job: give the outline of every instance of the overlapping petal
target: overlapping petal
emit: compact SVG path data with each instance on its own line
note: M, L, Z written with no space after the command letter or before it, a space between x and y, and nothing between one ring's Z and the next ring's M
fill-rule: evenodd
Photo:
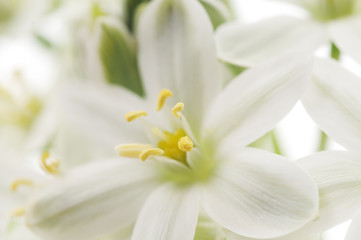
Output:
M201 117L204 112L205 104L210 102L218 92L220 90L222 82L220 78L219 66L216 59L216 53L212 26L205 11L198 1L194 0L176 0L172 1L164 0L156 0L151 2L143 13L140 19L138 35L139 43L139 54L140 68L147 95L150 99L154 99L162 88L167 88L174 91L175 96L173 104L177 101L183 101L185 105L184 113L193 128L198 130Z
M312 59L307 55L291 54L275 58L259 65L245 72L231 82L218 97L205 117L205 131L204 135L213 139L213 144L217 143L217 147L221 150L229 151L233 148L237 148L248 145L272 129L292 108L301 96L308 85L310 76Z
M200 204L200 193L197 189L191 188L180 188L168 184L159 187L150 195L143 207L135 225L133 233L132 240L193 240L195 233L198 219L198 215Z
M328 40L327 28L322 24L311 20L302 20L291 17L283 16L264 20L257 23L245 25L238 22L226 24L219 28L217 32L217 48L220 59L233 64L243 66L251 66L278 55L293 52L311 52L318 48Z
M352 219L352 222L348 230L347 234L345 238L345 240L358 240L361 234L361 214L358 215Z
M39 195L34 197L28 207L27 218L27 223L37 234L46 239L91 239L129 226L134 223L140 209L149 194L153 189L155 185L155 172L150 170L147 164L130 159L117 159L96 163L90 164L85 167L74 170L69 176L56 183L53 184Z
M359 151L361 144L361 97L359 89L361 89L361 79L348 71L335 61L331 60L316 59L313 74L313 81L302 100L307 111L320 128L337 142L350 150Z
M337 151L330 151L315 154L297 161L298 164L310 173L315 180L319 188L320 206L318 216L300 229L294 232L278 238L272 238L272 240L298 240L313 239L314 236L318 236L329 229L339 224L352 218L361 208L361 165L360 158L356 155L351 154L347 152ZM239 236L231 232L227 232L227 236L232 240L250 240L252 239Z
M308 174L294 163L280 156L263 151L251 148L245 148L236 155L226 156L222 157L223 164L221 164L215 174L215 178L206 189L204 198L205 208L209 215L217 222L224 227L242 236L257 238L268 238L277 237L289 233L298 229L314 218L317 213L318 205L318 195L317 186Z
M330 35L332 39L340 49L344 53L350 56L359 63L361 63L361 48L360 44L361 38L361 15L357 15L353 17L345 18L332 22L329 26Z

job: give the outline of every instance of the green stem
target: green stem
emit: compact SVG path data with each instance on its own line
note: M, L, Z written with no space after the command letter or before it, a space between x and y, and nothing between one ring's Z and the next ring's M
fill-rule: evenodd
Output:
M318 151L321 151L326 150L328 143L328 136L322 131L320 131L320 138L318 147Z
M283 153L280 147L279 141L278 141L276 132L274 131L276 130L273 130L270 132L271 136L272 143L274 150L274 151L276 154L283 155Z
M341 53L340 51L334 43L331 43L331 58L336 59L334 60L339 60L340 58Z
M328 141L328 136L322 131L320 131L320 134L318 147L318 151L321 151L326 150L329 140ZM330 54L331 58L336 59L334 60L339 60L340 58L341 53L340 51L334 43L332 41L331 46L331 50Z

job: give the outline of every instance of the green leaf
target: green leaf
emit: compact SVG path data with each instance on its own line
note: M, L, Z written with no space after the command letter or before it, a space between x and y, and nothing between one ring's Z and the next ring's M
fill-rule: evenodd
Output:
M109 21L101 21L100 26L101 30L99 46L99 54L102 65L105 78L110 83L120 85L142 96L144 95L144 92L137 64L137 55L135 42L133 38L126 29L126 27Z
M129 30L133 32L134 31L135 23L135 18L137 11L138 6L143 3L150 1L148 0L126 0L125 3L125 21L127 26Z
M207 12L214 28L215 29L222 24L230 20L231 20L231 14L229 10L225 4L221 1L217 0L200 0L200 2L203 6Z

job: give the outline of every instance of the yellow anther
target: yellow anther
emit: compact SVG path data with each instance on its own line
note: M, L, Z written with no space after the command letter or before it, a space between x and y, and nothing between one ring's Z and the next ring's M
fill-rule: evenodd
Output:
M11 191L15 192L18 188L18 187L22 185L29 186L33 186L33 182L31 180L25 179L20 179L16 180L12 183L10 187Z
M158 96L157 107L157 111L160 111L163 107L166 101L166 99L173 96L173 92L167 89L162 89Z
M59 169L60 167L60 162L58 159L50 157L50 153L48 151L44 151L44 152L41 159L41 163L43 168L48 172L52 174L57 174L61 171Z
M147 160L149 157L163 155L164 153L165 152L161 149L157 148L150 148L148 149L147 149L143 151L139 154L139 158L143 161Z
M116 146L115 149L119 156L126 157L134 158L138 158L141 153L145 150L152 148L152 145L146 144L123 144Z
M132 111L126 114L125 117L126 121L129 122L133 121L138 118L143 116L147 116L148 115L147 112L146 112L142 110L138 111Z
M23 207L17 207L13 209L12 208L11 215L13 217L20 217L25 215L26 211L27 210Z
M181 112L184 108L184 104L183 102L179 102L172 108L172 112L174 116L178 118L180 117L179 112Z
M193 148L193 141L187 136L180 138L178 142L178 148L182 151L187 152L192 150Z

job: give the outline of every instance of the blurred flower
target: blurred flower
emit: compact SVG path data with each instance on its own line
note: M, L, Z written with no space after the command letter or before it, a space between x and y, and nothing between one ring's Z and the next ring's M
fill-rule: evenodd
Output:
M223 90L213 40L213 28L205 11L196 0L157 0L151 2L141 15L137 35L139 50L138 55L146 100L123 88L100 85L72 85L64 90L65 96L63 102L70 123L100 147L105 148L120 143L115 149L122 158L90 164L75 170L60 182L52 186L34 198L27 210L27 223L36 233L47 239L88 239L113 231L134 226L132 239L194 239L199 216L205 215L225 228L244 236L264 238L276 237L296 230L315 217L318 207L318 195L316 185L307 173L292 162L278 155L246 147L250 143L266 133L290 111L306 87L311 69L311 60L310 56L294 55L280 56L251 69L235 79ZM128 123L120 120L119 114L124 114ZM158 113L154 112L154 102Z
M1 162L24 162L28 155L32 154L36 151L43 151L43 148L48 145L54 135L57 122L54 109L56 108L53 99L53 89L57 69L54 65L54 60L49 53L45 51L32 41L28 39L10 39L2 38L0 41L0 74L1 78L0 85L0 156Z
M292 52L313 51L325 44L335 43L338 48L344 53L349 55L361 64L361 46L359 43L361 40L361 1L357 0L282 0L288 3L294 4L309 12L310 17L305 19L300 19L288 16L281 16L263 20L257 23L246 25L235 23L226 24L220 28L217 34L217 45L220 58L225 61L236 65L245 66L251 66L270 57L287 52Z
M34 29L36 22L40 20L40 18L48 12L57 7L59 0L0 0L0 33L4 32L12 34L21 34L26 33Z
M129 0L119 1L113 0L101 1L94 0L90 1L70 1L62 7L62 11L68 15L70 32L68 34L70 38L69 44L70 48L66 61L72 78L98 82L106 82L112 84L121 85L142 95L142 90L139 85L140 77L137 66L137 48L135 32L137 23L142 11L150 1L148 0ZM231 19L231 12L221 0L199 0L203 7L207 12L213 24L214 28Z

